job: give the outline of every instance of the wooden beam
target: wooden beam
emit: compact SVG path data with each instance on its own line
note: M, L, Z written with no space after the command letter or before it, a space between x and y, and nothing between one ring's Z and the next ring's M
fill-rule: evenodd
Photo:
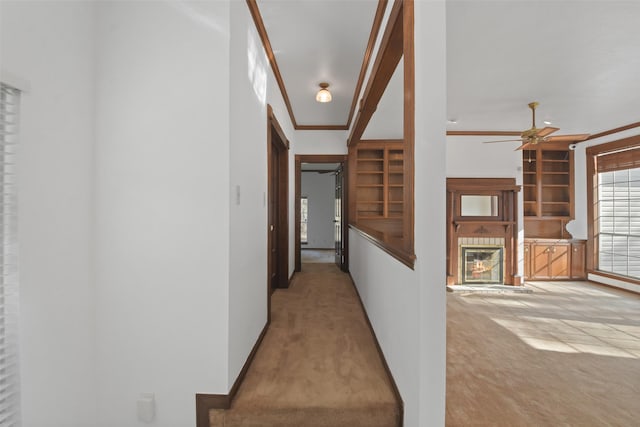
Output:
M295 129L297 125L288 95L272 48L256 0L246 0L250 12L268 58L270 64L284 100L288 112L292 123Z
M365 52L357 84L355 89L351 106L346 124L342 125L306 125L298 124L295 118L292 106L278 65L256 0L246 0L247 4L268 59L281 93L292 124L295 130L348 130L351 122L369 63L376 39L379 32L388 0L379 0L367 46Z
M403 127L404 151L404 164L405 168L403 194L405 212L403 216L403 232L404 250L414 254L414 224L415 220L414 209L415 149L415 67L414 44L414 0L404 0L402 11L402 30L404 70L404 99L403 108L404 112Z
M472 130L468 131L446 131L447 136L520 136L523 132L515 131L483 131Z
M636 122L634 123L605 131L595 134L592 135L585 140L586 141L598 138L620 132L638 127L640 127L640 122Z
M352 120L360 93L371 58L376 40L379 32L388 2L388 0L379 0L371 31L360 72L354 93L352 103L346 125L346 129L348 130Z
M383 36L377 57L372 69L371 76L368 83L363 97L360 103L360 108L356 117L355 122L348 140L348 145L358 141L361 137L375 111L380 100L403 54L403 2L400 0L395 0L393 5L385 32Z

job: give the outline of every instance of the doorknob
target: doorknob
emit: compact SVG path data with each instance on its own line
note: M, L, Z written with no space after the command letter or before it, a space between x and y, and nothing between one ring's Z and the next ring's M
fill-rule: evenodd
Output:
M270 225L270 231L273 231L274 230L274 226L272 225Z

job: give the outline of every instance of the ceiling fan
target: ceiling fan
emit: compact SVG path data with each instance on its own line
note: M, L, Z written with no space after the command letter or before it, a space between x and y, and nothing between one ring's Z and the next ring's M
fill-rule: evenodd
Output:
M529 129L522 132L519 139L491 141L487 141L484 143L510 142L519 141L523 143L515 150L520 150L530 145L535 145L542 142L577 142L586 140L591 134L583 134L563 135L551 136L549 135L559 130L559 128L553 127L536 128L535 123L535 113L536 107L540 104L537 102L532 102L527 105L532 111L532 127Z

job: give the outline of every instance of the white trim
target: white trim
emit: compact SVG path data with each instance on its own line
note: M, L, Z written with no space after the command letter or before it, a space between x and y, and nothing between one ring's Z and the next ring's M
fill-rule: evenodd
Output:
M621 280L599 275L596 273L588 273L588 280L607 285L618 288L640 293L640 285L639 285Z

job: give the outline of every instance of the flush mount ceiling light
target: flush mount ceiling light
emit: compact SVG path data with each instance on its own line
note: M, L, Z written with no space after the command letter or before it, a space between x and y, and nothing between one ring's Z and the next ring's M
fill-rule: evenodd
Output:
M327 88L330 87L328 83L323 82L319 84L319 85L321 89L317 92L316 97L316 101L322 103L327 103L331 101L332 100L332 96L330 92Z

